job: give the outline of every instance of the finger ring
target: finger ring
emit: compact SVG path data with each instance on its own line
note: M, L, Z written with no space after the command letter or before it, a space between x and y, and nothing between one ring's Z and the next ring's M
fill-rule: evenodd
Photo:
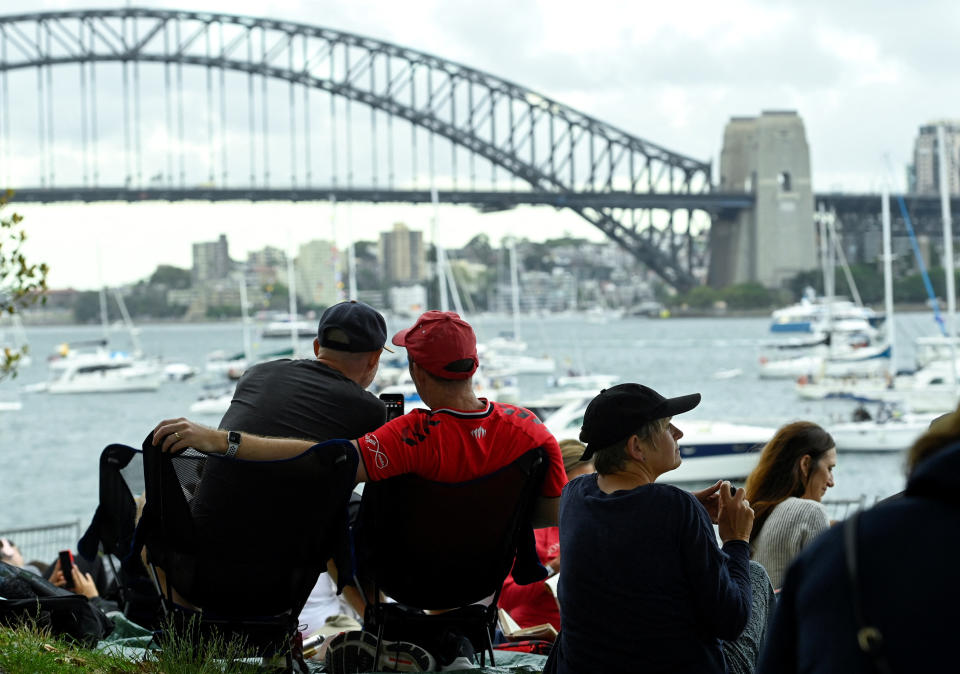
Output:
M176 430L174 434L178 441L182 439L182 435L177 431Z

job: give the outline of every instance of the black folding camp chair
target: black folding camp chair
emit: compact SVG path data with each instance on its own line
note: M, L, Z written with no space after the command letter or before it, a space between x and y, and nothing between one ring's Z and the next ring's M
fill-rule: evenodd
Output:
M155 628L160 622L162 615L159 593L142 562L135 540L137 505L135 498L144 492L142 451L120 444L110 444L101 452L99 464L99 502L92 522L78 544L79 554L90 564L98 557L110 567L117 582L117 599L125 616L134 622L149 629Z
M348 441L334 440L317 445L297 457L281 461L257 462L209 456L191 449L175 454L161 452L148 437L143 444L146 487L146 504L141 524L148 557L163 595L163 606L176 628L200 637L214 634L228 641L240 638L248 649L263 657L285 655L287 669L292 671L295 655L291 650L297 634L297 618L328 559L335 557L347 534L346 506L355 481L357 454ZM229 480L205 479L206 470L213 461L230 461ZM188 604L203 610L197 613L184 606Z
M373 583L374 594L365 614L364 630L376 633L378 638L377 663L383 639L411 641L422 645L434 643L451 629L468 638L485 666L486 652L495 666L492 640L497 618L497 599L503 583L512 566L523 536L532 534L530 524L533 506L540 492L546 468L546 451L537 447L492 474L463 483L438 483L411 474L365 484L355 539L360 578ZM382 601L381 592L396 602Z

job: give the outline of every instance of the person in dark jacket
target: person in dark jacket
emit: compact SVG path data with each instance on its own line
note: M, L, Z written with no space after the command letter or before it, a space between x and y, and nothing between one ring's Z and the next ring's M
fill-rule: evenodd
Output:
M563 564L558 591L563 628L544 670L547 674L578 674L582 672L725 672L726 666L719 639L737 639L750 618L752 594L749 566L749 536L754 518L742 488L731 494L729 483L719 483L697 495L656 481L659 476L681 465L678 441L684 434L670 421L673 416L693 409L700 401L699 393L669 399L640 384L621 384L602 391L586 408L580 439L588 444L582 460L594 457L596 474L577 477L563 491L560 510L560 552ZM723 549L718 546L711 520L717 520Z
M939 419L913 446L909 455L907 487L900 498L886 500L859 515L855 529L856 575L861 619L858 620L845 543L846 523L833 527L800 554L787 572L780 599L758 666L759 673L896 672L935 672L955 669L957 660L955 638L960 591L956 572L960 555L960 410Z

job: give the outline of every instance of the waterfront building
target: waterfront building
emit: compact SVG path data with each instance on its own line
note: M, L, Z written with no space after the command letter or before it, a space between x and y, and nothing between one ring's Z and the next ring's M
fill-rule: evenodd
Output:
M950 194L960 194L960 120L938 120L920 127L914 148L914 162L910 174L913 181L913 191L919 194L940 194L940 159L937 127L943 125L948 166L948 190Z
M424 281L426 277L426 266L423 236L422 231L410 230L404 223L395 223L392 230L381 233L379 241L379 256L382 268L382 281L388 287L398 284L402 285L418 283Z
M295 263L296 292L298 300L306 304L325 307L336 303L340 298L340 291L338 287L337 269L339 256L335 244L329 240L316 239L300 245Z
M193 243L192 248L192 281L194 285L201 285L208 281L225 279L229 276L232 264L229 255L227 236L222 233L216 241Z

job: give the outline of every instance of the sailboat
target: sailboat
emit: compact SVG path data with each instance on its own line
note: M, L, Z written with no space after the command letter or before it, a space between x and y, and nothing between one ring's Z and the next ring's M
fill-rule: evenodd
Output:
M546 356L532 356L526 354L527 344L521 339L519 325L520 312L519 295L519 278L515 239L511 238L509 250L510 257L511 297L513 328L512 333L506 333L478 345L478 350L484 362L486 371L504 376L511 376L521 374L552 374L556 369L556 364L553 358Z
M925 432L938 413L916 414L911 412L901 413L895 408L882 407L876 417L863 420L831 425L828 429L833 437L838 451L902 451L911 445L914 440ZM948 301L948 316L949 334L954 334L955 298L952 244L952 231L949 202L947 195L945 171L941 173L941 185L942 202ZM892 328L892 289L889 197L884 186L882 209L885 292L887 311ZM950 391L943 398L950 403L950 409L956 406L958 396L957 385L956 351L948 369ZM940 146L941 166L946 166L944 146L941 127ZM907 397L907 405L911 400Z
M838 256L848 270L832 224L821 219L821 256L823 261L825 297L816 320L813 324L816 335L807 353L786 358L762 356L759 361L759 376L766 379L779 378L818 380L827 377L859 377L880 376L889 372L892 353L890 341L876 340L876 330L866 318L842 314L834 316L834 309L845 305L836 303L834 271L834 261ZM848 275L848 282L855 295L859 299L852 277ZM805 345L789 344L775 346L779 350Z
M115 288L113 293L133 347L131 353L109 349L106 288L101 288L100 295L101 320L104 330L104 337L98 340L69 344L62 344L48 362L53 377L48 383L29 386L26 391L43 391L54 394L99 393L120 393L158 390L164 375L160 360L147 358L140 347L139 334L133 324L121 293Z

